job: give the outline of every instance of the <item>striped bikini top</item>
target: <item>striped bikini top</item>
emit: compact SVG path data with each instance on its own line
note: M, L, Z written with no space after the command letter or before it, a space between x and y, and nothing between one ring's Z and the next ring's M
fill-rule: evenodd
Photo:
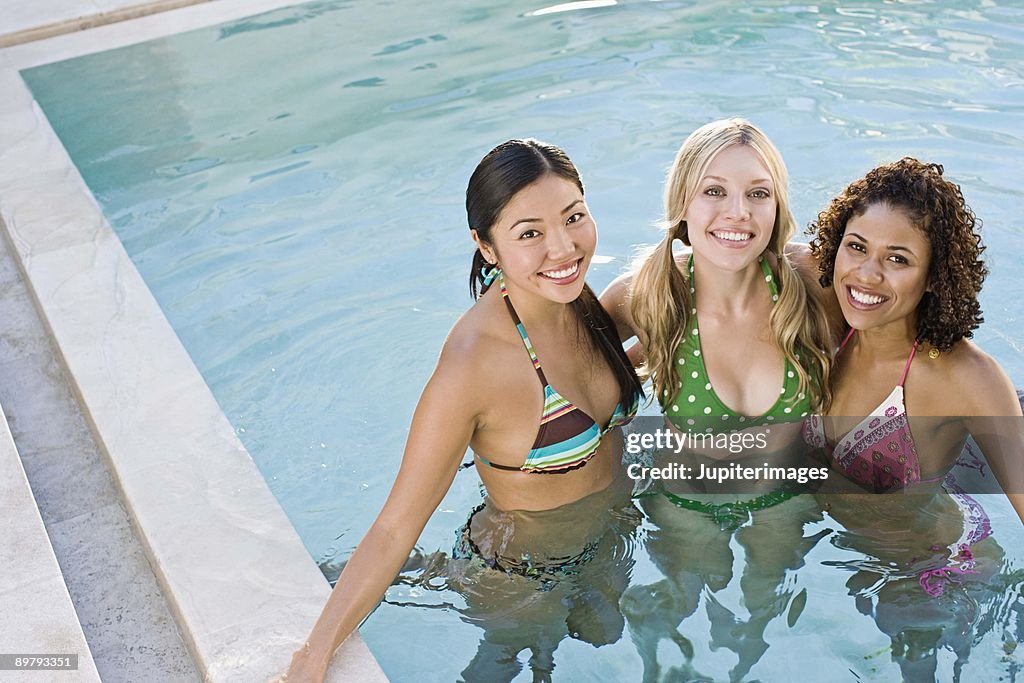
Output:
M490 462L477 452L476 457L485 464L496 469L534 473L563 473L583 466L594 456L604 435L614 428L627 424L636 414L639 402L635 399L628 410L624 410L621 403L617 404L606 428L602 429L595 420L558 393L547 381L536 353L522 323L509 298L501 271L496 269L489 273L485 282L485 288L497 276L504 301L533 363L544 392L544 404L537 435L522 467L512 467Z

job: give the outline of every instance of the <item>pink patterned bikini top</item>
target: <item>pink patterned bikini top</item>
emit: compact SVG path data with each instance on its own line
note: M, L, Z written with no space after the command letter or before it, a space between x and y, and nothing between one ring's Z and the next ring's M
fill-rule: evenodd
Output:
M904 398L904 384L918 346L915 341L898 384L884 401L865 419L838 441L832 451L832 457L846 475L866 489L875 492L887 492L901 489L921 481L919 459L908 422ZM803 429L804 440L813 447L829 449L821 416L813 415L805 421ZM839 348L840 353L855 332L851 329Z

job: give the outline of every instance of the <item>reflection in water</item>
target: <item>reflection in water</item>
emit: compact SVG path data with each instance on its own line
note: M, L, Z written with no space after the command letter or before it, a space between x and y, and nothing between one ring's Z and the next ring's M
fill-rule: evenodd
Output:
M1024 609L1019 598L1024 579L1024 572L1006 561L1004 550L989 533L989 521L980 502L956 489L954 478L940 488L921 486L916 493L902 495L836 494L819 496L819 501L831 517L846 528L832 535L831 545L855 555L855 559L824 563L851 574L845 584L858 612L873 619L878 629L889 637L892 662L897 662L904 681L934 681L937 677L959 681L973 647L990 633L1001 640L1005 658L1000 667L1013 678L1022 667L1012 657L1024 631ZM951 673L938 669L942 649L955 654ZM970 467L976 462L968 452L962 464Z
M720 680L720 670L704 671L699 654L724 649L734 653L737 659L727 674L730 681L744 680L769 649L764 633L771 622L785 613L787 626L792 630L807 604L807 593L795 579L810 550L831 531L824 528L804 536L804 529L824 519L816 499L805 491L819 482L771 481L763 479L710 481L697 478L653 480L639 500L650 525L646 535L646 552L664 578L648 585L631 586L624 597L624 610L643 664L643 680ZM754 425L743 431L759 445L744 451L663 449L637 456L663 471L667 465L678 466L694 474L725 466L777 467L788 472L821 464L810 460L799 435L800 423ZM666 639L674 643L682 659L673 652L669 661L659 661L659 644ZM699 434L710 433L718 421L696 424L691 420L690 429Z
M804 525L821 520L821 511L812 495L798 495L768 508L751 512L742 526L724 525L707 513L681 508L661 494L643 497L642 508L654 527L647 534L646 548L655 566L663 573L665 578L651 585L630 586L622 600L632 636L643 661L643 680L716 680L694 668L694 641L700 650L725 648L737 654L738 661L728 674L731 681L743 680L769 648L763 633L770 622L786 612L789 627L795 624L806 604L807 596L789 577L804 564L805 555L829 532L825 530L804 538ZM734 582L734 540L745 555L739 580L740 604L729 606L720 596ZM659 643L666 638L676 645L685 660L666 669L658 662ZM696 612L702 601L710 624L710 640L697 628L689 630L684 622Z
M813 667L821 681L847 680L850 674L875 680L966 681L1016 675L1021 668L1016 648L1024 629L1023 574L991 535L972 533L964 515L972 510L942 489L903 495L804 493L775 498L775 504L744 511L737 503L728 515L678 506L670 485L654 485L631 499L631 482L621 476L610 488L573 504L546 512L502 512L485 500L455 533L454 549L413 556L396 582L412 597L386 599L387 608L451 611L476 630L475 648L462 648L454 659L463 681L564 680L579 673L579 650L565 653L568 668L555 667L567 642L589 643L595 662L622 660L622 648L632 644L636 660L626 671L628 681L768 681ZM796 638L823 630L826 650L814 650L813 661L799 658ZM889 645L882 647L860 624L872 624ZM971 539L952 572L951 550ZM966 458L956 470L962 474L978 461ZM620 680L622 674L604 673L596 680ZM984 661L970 655L980 648Z
M521 653L528 652L527 665L534 681L552 681L555 651L566 636L598 647L621 640L625 624L619 601L630 581L636 532L643 516L630 499L631 483L622 475L609 488L571 504L545 512L500 511L487 500L472 511L465 525L456 532L455 546L451 554L440 551L411 559L397 581L433 591L454 591L466 604L461 609L449 601L445 606L458 612L464 622L477 626L482 632L474 655L462 671L462 681L510 681L522 671Z

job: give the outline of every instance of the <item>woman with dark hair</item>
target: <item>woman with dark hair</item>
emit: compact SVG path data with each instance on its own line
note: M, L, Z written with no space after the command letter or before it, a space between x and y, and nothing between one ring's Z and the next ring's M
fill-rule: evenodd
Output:
M610 320L583 280L596 248L596 227L585 202L583 185L573 164L560 148L529 139L504 142L485 156L472 175L465 197L469 226L477 248L469 281L476 303L454 324L417 406L398 475L382 511L349 560L305 646L294 655L287 680L322 680L334 651L376 605L408 557L424 525L450 487L467 447L472 448L488 497L460 533L456 556L473 555L490 568L527 578L557 574L557 568L541 566L523 542L526 534L495 533L489 526L517 511L536 515L611 489L621 465L621 434L615 429L634 416L642 391ZM587 530L576 528L579 537L586 543ZM543 536L528 541L545 543Z
M833 366L830 419L811 418L804 433L813 444L830 450L835 464L849 477L871 491L891 491L922 483L940 482L963 450L968 434L977 441L1019 515L1024 516L1021 422L1021 408L1012 384L997 362L968 340L982 320L978 296L987 270L980 257L983 250L974 217L958 186L943 177L943 167L908 158L876 168L847 187L812 224L812 251L820 265L822 287L833 287L848 327ZM854 426L839 416L867 416ZM910 430L910 415L921 418Z
M834 563L850 573L846 584L859 609L892 639L892 655L906 680L933 680L942 648L955 650L957 673L986 629L992 629L992 616L979 611L1003 570L1003 552L993 536L988 513L951 472L955 464L984 469L966 438L973 436L1018 516L1024 517L1024 420L1015 390L1001 367L969 339L982 320L978 295L987 272L975 217L957 185L943 176L943 167L909 158L877 167L844 189L813 222L811 251L818 258L821 285L835 290L847 327L832 368L831 402L823 416L813 416L804 424L804 438L824 451L832 465L856 485L851 493L818 496L830 517L843 526L830 540L838 549L864 554L853 561ZM863 492L913 494L917 495L867 495Z

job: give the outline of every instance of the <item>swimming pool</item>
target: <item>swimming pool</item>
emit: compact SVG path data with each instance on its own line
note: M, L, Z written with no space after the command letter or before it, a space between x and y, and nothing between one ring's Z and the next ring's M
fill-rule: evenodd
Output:
M996 4L970 11L945 3L878 8L870 3L833 8L772 3L745 10L727 10L727 3L637 2L542 13L502 3L468 9L452 4L414 7L342 2L307 4L242 21L25 71L24 76L125 246L314 557L329 566L347 556L374 516L393 478L412 408L448 327L468 304L464 282L470 252L461 205L466 178L478 156L506 136L533 135L563 145L581 168L601 234L600 253L615 259L594 267L590 282L600 288L617 273L636 244L654 241L662 175L682 137L707 119L737 113L751 117L774 138L791 167L794 213L805 224L837 188L877 162L911 153L942 162L984 222L992 270L983 301L988 320L977 340L1003 363L1018 387L1024 380L1018 330L1022 269L1014 262L1022 192L1011 183L1020 151L1019 108L1022 13ZM467 662L427 653L450 652L457 641L471 657L479 632L446 611L384 605L362 629L387 671L400 681L429 668L440 681L453 679ZM623 639L595 658L591 646L569 639L558 648L556 674L570 679L594 666L607 673L638 671L637 649ZM475 475L463 473L420 539L424 550L445 549L479 496ZM411 659L402 636L389 641L384 632L438 624ZM654 582L659 570L639 554L632 576L637 585ZM815 575L824 595L846 595L835 573ZM705 652L718 679L732 666ZM416 586L392 589L389 600L405 602ZM880 635L865 626L861 634L869 650ZM1010 556L1007 573L1020 566L1020 556ZM776 666L767 654L757 667ZM1012 540L1014 526L996 536ZM818 565L832 556L809 555Z

